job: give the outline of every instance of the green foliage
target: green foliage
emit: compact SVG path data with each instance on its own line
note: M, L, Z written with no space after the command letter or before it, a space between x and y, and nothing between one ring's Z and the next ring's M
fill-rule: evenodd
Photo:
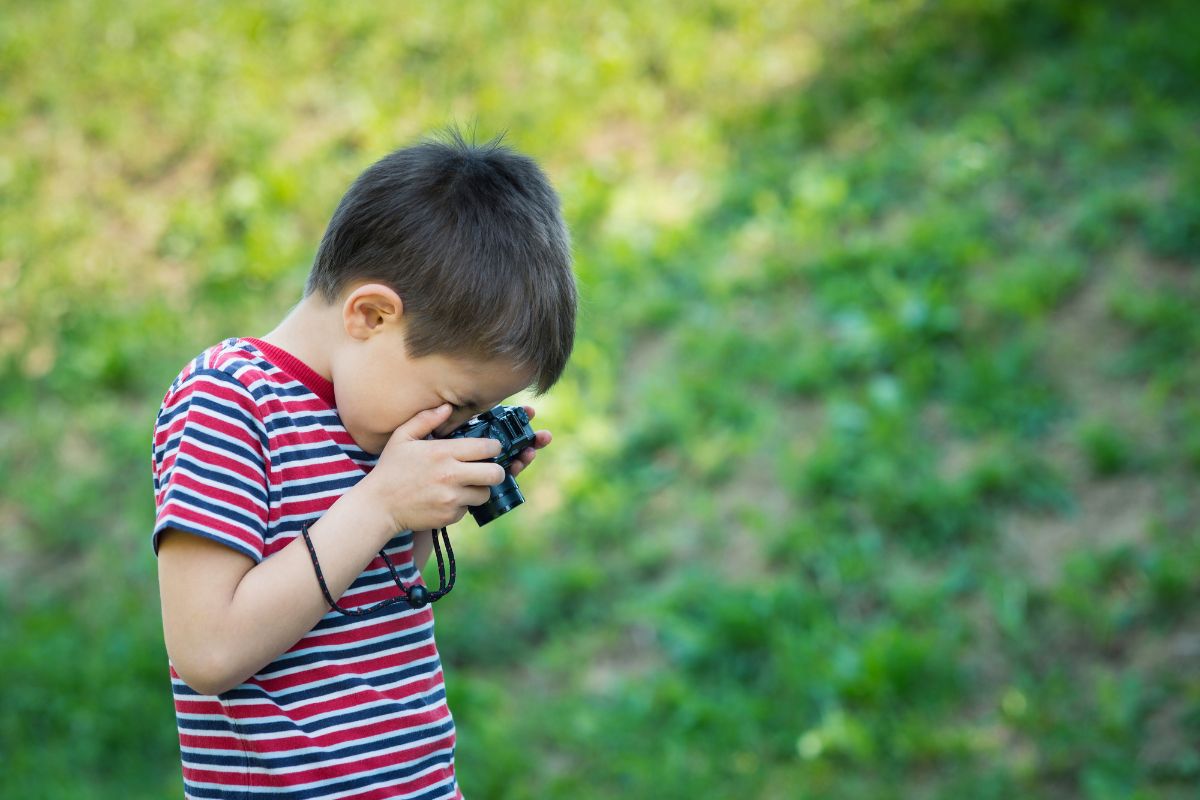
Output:
M184 361L222 336L262 334L295 302L325 222L350 180L380 154L451 121L498 133L548 166L573 232L583 303L577 349L564 380L536 404L556 442L521 481L530 503L486 530L457 533L461 583L437 614L464 791L478 797L1189 797L1200 783L1200 687L1193 666L1200 586L1200 365L1200 139L1200 16L1184 1L1137 5L1013 1L708 3L434 4L396 11L386 4L39 3L7 8L0 38L0 426L1 794L22 797L157 797L179 793L178 761L150 548L149 432L159 397Z
M1100 476L1111 476L1128 469L1134 461L1134 446L1124 434L1109 423L1101 421L1092 421L1083 426L1079 432L1080 444L1094 473Z

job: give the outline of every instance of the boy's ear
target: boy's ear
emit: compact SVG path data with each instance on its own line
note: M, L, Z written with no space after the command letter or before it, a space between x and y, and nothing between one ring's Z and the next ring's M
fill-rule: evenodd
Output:
M343 321L346 332L354 338L364 340L390 326L400 322L404 311L403 302L396 292L383 284L369 283L356 287L346 296L342 307Z

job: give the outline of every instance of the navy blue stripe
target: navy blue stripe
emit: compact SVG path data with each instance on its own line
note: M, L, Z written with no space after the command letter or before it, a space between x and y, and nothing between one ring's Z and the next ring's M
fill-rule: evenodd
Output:
M420 711L431 707L431 703L436 703L445 698L445 692L431 694L423 703L392 703L373 710L360 710L337 716L335 721L323 720L318 723L294 724L287 721L279 722L253 722L243 721L235 727L242 736L257 736L279 734L291 734L310 738L324 734L329 729L348 724L375 722L404 711ZM416 740L429 738L427 736L417 735ZM452 727L449 717L445 726ZM395 735L414 735L407 733L398 733ZM346 742L347 747L355 742ZM281 757L287 754L282 752Z
M175 518L169 518L157 525L152 535L152 539L155 553L157 554L160 534L168 528L178 530L210 539L244 554L257 563L262 561L262 554L254 550L240 541L231 538L226 534L199 527L191 523Z
M298 500L317 493L333 490L348 490L357 484L362 479L363 475L360 471L357 475L349 475L323 480L308 480L301 485L293 483L293 489L288 495L289 500Z
M206 395L201 389L196 389L190 396L174 403L169 407L165 407L159 417L159 426L172 423L176 418L187 415L195 407L202 407L219 417L225 417L254 432L256 437L262 441L263 421L255 416L248 415L246 411L235 403L231 406L213 401L211 395Z
M221 696L233 700L256 700L267 699L277 705L281 706L298 703L350 690L362 691L366 686L379 691L383 686L400 682L413 678L434 674L441 666L439 657L429 661L371 676L354 676L316 686L303 687L287 692L269 694L260 688L251 685L232 689Z
M292 386L270 382L272 378L276 380L289 376L264 364L255 367L267 373L268 380L259 382L253 387L242 384L245 389L256 401L277 400L282 404L282 399L297 400L304 400L315 397L312 391L299 382ZM341 423L336 409L327 409L313 410L292 418L299 420L313 421L327 426L331 423L340 427ZM282 409L274 414L286 413Z
M285 373L266 362L243 361L237 366L244 367L252 367L265 373L267 379L254 388L247 387L252 394L267 397L282 397L290 399L301 399L310 398L315 396L308 388ZM281 383L286 379L288 383Z
M232 400L228 403L216 402L213 398L217 396L197 388L187 397L175 403L163 411L160 417L161 422L170 423L180 416L185 415L194 407L204 408L219 417L228 417L254 433L256 438L263 439L262 433L265 429L263 421ZM245 394L245 387L240 384L235 385Z
M327 633L356 624L365 618L349 617L332 610L319 621L312 631L315 633ZM373 622L382 622L399 617L429 613L425 610L409 608L406 603L397 603L385 607L370 615L369 619ZM411 578L415 573L410 566L409 570L397 568L403 580ZM356 580L356 585L361 578Z
M293 449L286 452L271 452L272 463L277 464L314 459L320 457L335 457L344 455L343 451L333 442L323 445L307 445L302 449Z
M267 679L276 673L301 666L327 662L336 665L355 658L370 656L374 654L382 655L385 650L401 646L433 641L432 626L401 636L391 636L384 640L372 642L357 647L330 649L332 648L317 648L307 653L302 653L280 658L270 664L270 671L259 672L256 677Z
M253 789L239 787L235 790L202 788L185 781L185 789L189 795L206 800L241 800L259 794L268 795L274 800L316 800L340 792L365 788L369 786L386 786L386 781L400 781L417 774L436 764L448 764L453 755L434 754L409 768L374 772L348 780L304 790L289 791L285 789L263 787L260 792ZM422 794L414 796L411 800L442 800L455 797L455 782L452 778L435 785ZM238 759L237 764L243 763ZM236 795L229 792L236 791Z
M320 734L328 729L347 724L360 723L395 714L412 711L420 711L444 700L446 696L444 687L437 688L402 701L376 695L377 699L385 701L377 704L373 707L358 707L319 719L301 721L282 719L255 721L245 720L224 730L236 730L241 733L261 735L289 732L311 736ZM207 722L198 720L180 724L181 728L209 729ZM190 695L176 691L177 699L191 699ZM264 702L270 699L264 696L257 699Z
M269 442L264 422L258 417L248 413L242 408L236 404L232 406L218 402L211 397L196 392L189 399L189 406L207 410L212 416L225 419L236 426L243 428L254 435L262 446L264 452L269 448Z
M180 506L201 510L215 517L233 524L244 529L259 540L265 540L266 532L264 522L260 519L226 507L217 505L201 497L178 485L172 485L168 489L163 503L164 507L173 501L177 501ZM230 535L214 529L214 533L225 536ZM193 521L188 521L193 525L198 524Z
M257 505L266 508L268 500L268 493L265 474L262 483L257 484L240 475L234 476L211 469L205 464L196 460L189 454L179 453L168 479L171 483L171 477L177 472L203 478L216 483L238 494L249 495Z
M234 409L210 398L197 393L192 395L188 402L189 422L185 423L190 431L192 425L199 427L210 427L200 420L190 421L191 409L203 409L208 415L224 421L236 428L242 429L253 436L262 449L257 455L261 461L262 456L269 448L269 441L265 431L265 427L259 418L247 415L241 408ZM238 445L244 448L244 444L239 441Z
M227 788L215 788L201 787L189 782L185 778L184 784L186 797L207 800L245 800L248 796L244 788L237 786ZM288 800L288 796L276 794L273 796L279 800Z
M269 433L274 433L295 429L316 427L321 428L330 427L331 420L336 424L337 420L336 415L325 414L317 415L309 413L293 413L281 409L266 416L263 421ZM327 419L332 416L333 420Z
M377 461L377 457L368 455L355 448L344 446L332 441L324 446L316 445L306 445L302 450L293 447L286 451L275 450L271 452L272 464L276 466L291 462L312 460L318 458L349 458L355 466L359 468L373 464ZM354 474L356 470L346 470L345 474ZM286 446L288 442L282 442L281 446Z
M259 766L268 770L274 770L300 766L318 767L329 762L375 753L387 749L408 746L433 739L444 737L454 729L453 722L448 719L443 723L433 727L396 733L375 741L351 743L330 747L321 747L319 753L305 753L300 755L274 754L247 754L252 766ZM201 768L215 766L235 766L242 763L243 754L228 755L181 748L184 763ZM400 776L411 776L420 770L419 765L401 771Z
M221 368L209 367L198 370L188 377L190 381L202 376L213 378L219 382L227 384L233 387L242 394L250 397L254 397L254 393L245 384L229 371L229 367L237 362L232 362Z
M212 732L236 734L236 729L227 718L213 719L186 719L180 716L178 720L180 729L192 732ZM176 695L182 694L177 691Z
M158 424L161 427L170 423L177 417L187 413L190 405L188 401L176 402L176 403L170 407L164 406L158 417Z
M346 596L390 586L394 587L395 583L390 574L385 567L367 572L362 573L342 596L339 600L345 599L345 603L352 607L355 601L353 596ZM416 579L417 573L410 559L401 564L397 563L396 558L391 559L402 582L408 583ZM389 605L382 610L400 611L415 614L421 613L421 609L411 609L400 603L396 609ZM349 619L340 614L335 614L338 619Z
M297 733L309 736L318 735L329 729L348 724L360 723L408 711L420 711L444 700L446 696L443 686L431 691L403 701L391 700L371 708L358 708L320 719L300 722L287 719L260 721L243 720L235 727L213 728L201 720L193 721L179 720L180 729L236 731L242 735L259 735L283 733ZM177 696L184 694L176 691Z
M377 588L381 585L395 585L390 573L386 568L379 568L361 574L353 583L347 593L355 591ZM388 554L402 580L407 578L415 579L417 574L411 560L406 552L404 564L399 564L392 554Z
M402 531L395 536L385 545L385 549L389 551L396 549L403 549L411 544L413 535L412 531Z
M386 606L366 617L357 618L345 616L332 610L316 624L313 633L323 633L335 632L339 629L353 625L362 620L368 618L373 622L383 622L404 616L425 614L430 613L424 609L411 609L404 603L397 603ZM415 571L410 566L408 570L397 568L402 580L411 581L415 576ZM390 584L390 575L387 580Z
M230 454L235 454L252 465L263 460L262 453L251 450L241 443L216 436L189 424L182 431L166 441L166 451L179 449L179 440L185 435L194 440L204 444L211 449L217 449Z

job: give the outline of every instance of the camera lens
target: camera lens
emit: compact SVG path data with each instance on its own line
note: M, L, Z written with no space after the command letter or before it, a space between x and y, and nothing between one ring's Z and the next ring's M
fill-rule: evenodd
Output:
M491 487L491 494L489 500L484 504L469 508L477 524L481 526L504 514L524 502L524 498L513 476L507 475L503 483Z

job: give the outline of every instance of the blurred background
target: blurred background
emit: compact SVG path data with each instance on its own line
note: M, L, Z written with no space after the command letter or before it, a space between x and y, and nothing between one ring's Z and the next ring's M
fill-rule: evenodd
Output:
M461 581L437 614L464 791L472 798L1197 798L1200 790L1200 11L1192 2L697 0L675 3L327 3L5 2L0 18L0 796L18 798L161 798L181 795L180 767L151 546L150 432L163 392L186 360L223 337L266 333L298 299L318 241L343 191L375 159L453 122L537 157L561 193L574 240L583 304L576 354L563 381L535 404L556 442L520 480L529 502L482 533L469 520L453 529Z

